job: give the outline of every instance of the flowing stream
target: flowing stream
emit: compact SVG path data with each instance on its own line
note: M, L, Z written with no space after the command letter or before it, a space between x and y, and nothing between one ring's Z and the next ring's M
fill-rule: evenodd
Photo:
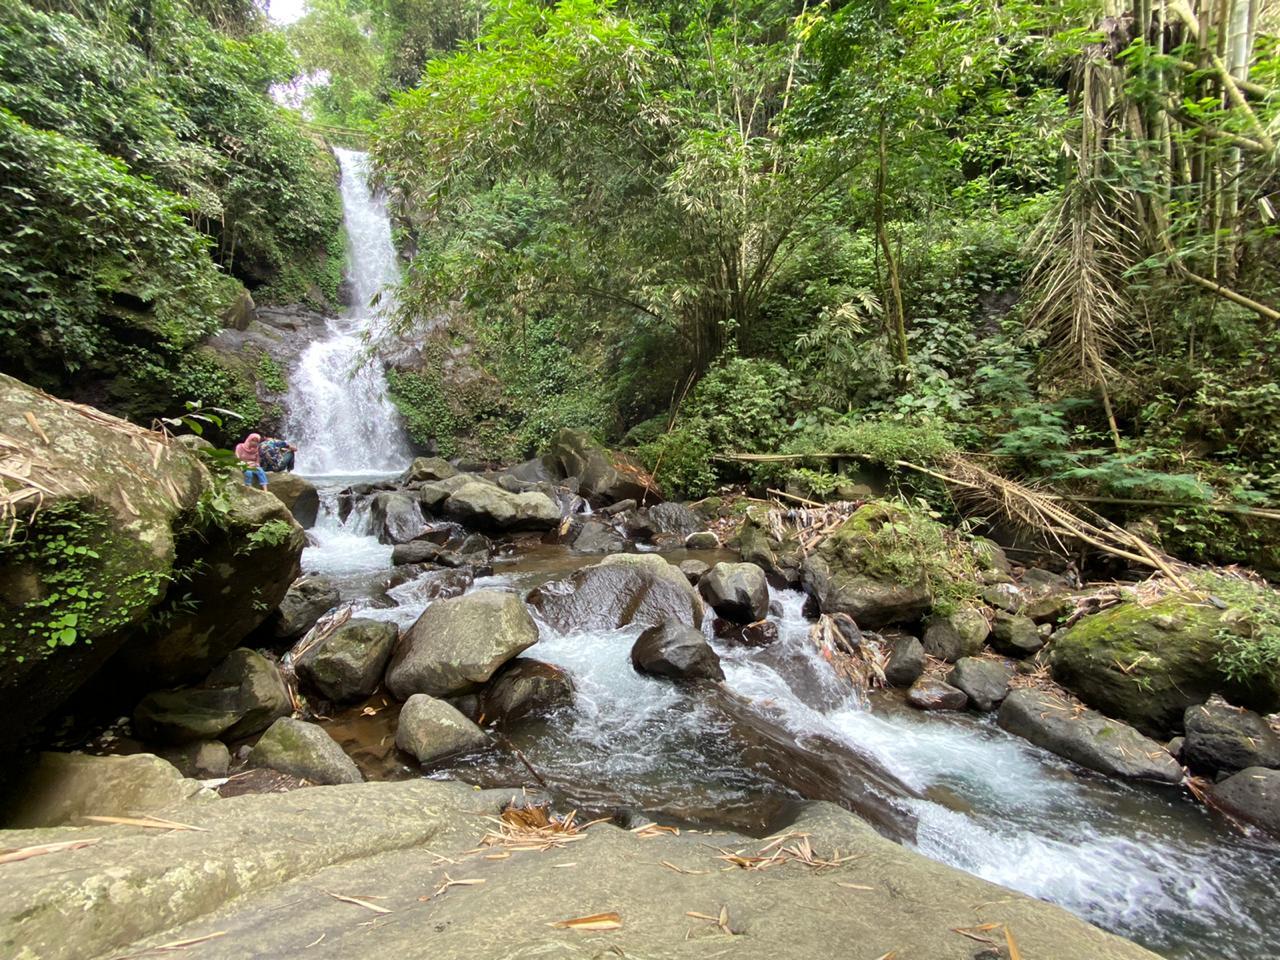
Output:
M326 339L311 343L290 375L287 434L298 442L297 469L302 474L367 473L402 470L410 456L397 412L388 395L384 375L376 359L367 363L365 335L372 332L389 307L398 273L397 255L391 239L390 223L381 196L371 190L368 180L367 154L336 148L341 170L341 190L347 246L347 275L352 289L353 305L346 317L329 320Z
M809 640L801 593L782 591L773 595L781 609L779 642L761 650L713 642L724 661L728 687L802 744L819 739L873 759L922 795L896 802L918 825L913 847L937 860L1053 903L1174 960L1269 960L1280 955L1280 926L1270 921L1280 868L1274 844L1237 835L1211 814L1175 792L1122 784L1086 773L973 714L924 714L906 707L895 693L876 694L868 707L847 695ZM524 655L556 664L572 674L577 691L574 707L547 718L514 724L505 734L561 800L595 816L632 808L666 820L767 833L799 796L759 764L747 761L719 713L695 692L633 671L628 655L639 629L560 634L543 623L540 641ZM337 576L363 616L410 625L425 607L412 581L360 600L360 587L389 574L387 549L368 536L362 557L377 570L354 571L356 551L309 551L308 567ZM395 704L377 697L333 717L328 728L373 779L418 775L393 748ZM495 563L496 576L478 579L472 589L495 588L523 592L590 561L550 547ZM528 770L507 750L455 761L430 773L487 786L530 784ZM365 521L355 510L343 535L359 541Z
M1088 774L973 714L922 714L906 708L895 694L876 695L869 706L848 696L808 639L800 594L778 591L780 640L766 648L720 645L729 689L801 745L820 741L876 762L919 795L894 801L916 824L914 847L932 858L1053 903L1176 960L1262 960L1280 956L1280 925L1271 921L1280 863L1274 844L1242 837L1176 792L1126 785ZM550 717L516 724L505 734L560 799L595 814L630 808L668 819L766 833L800 796L742 749L725 719L699 692L633 671L628 655L639 629L562 634L542 624L540 641L525 654L567 669L576 684L575 704ZM385 214L367 188L361 155L342 151L343 191L358 306L306 352L290 401L303 447L299 470L319 477L322 512L302 561L306 570L331 576L360 615L410 625L426 606L421 581L389 586L391 549L370 535L367 503L357 503L344 522L339 518L338 491L355 481L381 479L407 462L381 376L368 370L348 377L374 313L362 305L396 275ZM372 779L418 776L392 746L397 705L380 694L329 719L328 728ZM561 548L540 548L495 563L496 574L472 585L524 592L594 559L570 556ZM487 786L529 784L529 773L510 750L495 750L431 772Z

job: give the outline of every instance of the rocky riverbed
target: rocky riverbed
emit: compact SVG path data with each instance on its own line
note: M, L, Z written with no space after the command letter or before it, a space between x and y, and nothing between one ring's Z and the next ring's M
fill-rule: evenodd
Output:
M422 458L398 475L273 483L279 496L234 488L237 531L215 563L195 563L197 502L220 488L204 466L174 441L158 450L116 422L100 442L84 413L42 398L19 397L120 465L172 462L193 484L141 517L127 488L99 498L80 462L54 462L49 476L76 510L121 516L118 551L145 535L183 575L94 638L94 657L46 654L5 682L51 718L28 737L122 757L45 756L17 784L1 846L15 850L0 928L23 957L112 955L125 948L193 940L207 956L289 953L307 946L325 952L392 953L429 924L450 956L528 956L530 950L595 951L614 945L656 956L691 953L685 933L780 955L820 955L832 933L898 956L1011 956L1010 941L1032 956L1147 956L1052 906L989 888L960 870L1054 903L1170 957L1256 959L1280 949L1265 921L1274 880L1278 743L1265 714L1280 704L1274 687L1241 688L1206 667L1232 613L1210 598L1162 586L1083 588L1061 573L1012 565L995 544L962 537L900 504L878 500L814 512L663 503L636 465L568 431L538 460L493 472ZM608 821L538 852L482 845L500 798L421 777L507 791L534 790L561 814ZM547 922L614 912L622 928L558 931ZM31 436L31 460L51 454L17 413L5 431ZM758 860L803 840L809 852L760 868ZM32 686L57 671L62 706ZM93 717L127 716L84 739ZM297 917L282 925L267 919L300 902ZM671 827L635 834L651 818ZM805 904L804 933L790 915Z

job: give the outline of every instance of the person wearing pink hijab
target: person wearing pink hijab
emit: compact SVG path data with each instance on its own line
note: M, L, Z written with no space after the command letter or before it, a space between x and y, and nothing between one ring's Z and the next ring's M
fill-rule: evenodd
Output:
M250 433L244 441L235 447L235 454L241 463L244 473L244 481L246 485L253 486L255 479L260 483L262 489L266 490L268 486L268 479L260 463L260 447L262 439L259 433Z

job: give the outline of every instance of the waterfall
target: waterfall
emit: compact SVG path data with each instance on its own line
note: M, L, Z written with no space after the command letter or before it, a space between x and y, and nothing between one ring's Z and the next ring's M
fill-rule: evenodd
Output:
M310 343L291 374L288 398L287 435L298 443L297 470L305 474L353 474L394 471L403 467L410 456L398 413L390 400L383 372L376 360L361 364L365 333L371 331L389 305L398 274L398 260L391 238L390 223L382 198L370 189L366 153L336 148L341 170L341 194L347 243L347 275L353 289L353 305L347 316L328 321L327 338ZM381 293L380 303L370 304Z

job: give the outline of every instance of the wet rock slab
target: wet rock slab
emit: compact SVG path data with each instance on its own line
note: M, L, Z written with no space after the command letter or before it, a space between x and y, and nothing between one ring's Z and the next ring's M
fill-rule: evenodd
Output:
M741 956L796 960L833 956L833 944L865 944L868 958L888 953L931 960L972 960L977 944L953 931L983 923L1007 925L1024 956L1038 960L1156 960L1154 955L1056 908L931 861L881 837L857 818L828 804L807 805L792 825L819 855L852 857L840 867L819 871L797 865L725 872L718 847L758 851L765 841L721 833L711 845L700 835L643 837L605 823L592 826L567 856L532 851L494 860L473 851L512 792L478 792L465 785L418 780L305 789L217 801L168 814L199 829L165 834L133 827L111 827L94 846L5 865L6 882L0 889L0 952L33 960L132 955L163 944L197 940L199 960L294 956L393 960L426 955L462 959L625 956L695 960L739 944ZM555 922L603 912L617 912L622 926L612 931L556 929ZM691 911L717 916L723 907L730 933L686 915ZM84 837L72 830L40 832L44 842ZM4 832L0 846L22 846L32 834ZM102 896L108 877L112 891L129 891L126 910L115 896ZM365 897L386 914L333 896ZM483 880L480 884L446 887L448 879Z

